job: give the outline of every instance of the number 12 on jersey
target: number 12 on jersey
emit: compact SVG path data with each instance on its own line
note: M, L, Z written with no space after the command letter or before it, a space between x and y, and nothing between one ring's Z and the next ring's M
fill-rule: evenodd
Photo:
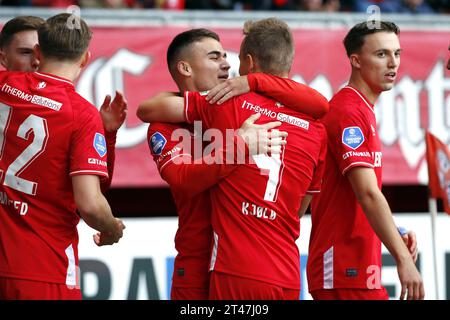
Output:
M15 190L31 195L35 195L38 183L18 177L45 149L48 137L48 131L46 119L30 114L21 124L18 129L17 136L25 140L29 139L31 132L33 132L34 136L33 140L12 163L8 167L4 179L3 184ZM8 129L13 111L12 108L0 102L0 159L3 163L3 156L8 144L5 138L5 134ZM0 169L0 182L3 178L3 170Z

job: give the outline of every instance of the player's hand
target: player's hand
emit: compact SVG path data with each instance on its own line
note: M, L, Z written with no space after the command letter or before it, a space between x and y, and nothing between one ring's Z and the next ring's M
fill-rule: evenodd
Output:
M98 232L97 234L93 235L93 239L96 245L99 246L107 245L111 245L118 242L123 235L123 231L126 227L125 226L121 220L117 218L115 218L116 225L115 226L115 230L112 232Z
M400 300L404 300L405 298L408 300L423 300L425 295L423 283L422 279L412 259L408 256L404 261L397 262L397 269L401 285L401 289Z
M418 253L417 240L416 235L414 231L408 231L407 233L402 235L402 238L409 251L414 262L415 263L416 262L418 257Z
M250 89L248 81L247 76L238 76L240 77L231 78L217 85L209 91L206 97L207 101L212 104L216 103L219 105L223 103L233 97L246 93L250 91Z
M127 114L127 102L122 93L116 90L116 94L113 101L111 103L111 96L107 95L100 109L100 113L105 131L110 132L116 132L124 122Z
M280 121L271 122L261 125L259 125L254 123L261 115L257 113L248 118L242 125L238 132L238 133L245 141L248 147L250 155L263 154L267 153L276 154L281 153L281 146L286 144L287 131L271 130L281 125Z

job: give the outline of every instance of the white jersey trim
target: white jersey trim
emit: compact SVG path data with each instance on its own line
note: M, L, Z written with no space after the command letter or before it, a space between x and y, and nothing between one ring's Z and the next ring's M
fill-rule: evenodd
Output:
M41 76L49 78L63 82L65 82L73 86L75 85L71 82L71 81L58 78L50 76L50 75L43 74L38 72L34 72L37 74Z
M92 174L96 175L100 175L108 177L108 173L102 171L90 170L79 170L77 171L73 171L69 173L70 176L83 174L87 175Z
M160 174L166 166L168 164L171 162L173 162L174 159L182 156L188 156L192 158L192 155L187 153L182 153L184 154L179 154L175 156L172 157L165 162L164 163L159 169Z
M319 193L322 191L320 190L310 190L306 191L306 193Z
M333 246L325 252L323 256L323 288L326 289L333 289L334 287L334 262L333 258L334 250Z
M66 248L65 253L66 254L68 261L68 266L66 276L66 285L75 286L77 285L77 279L75 257L74 250L72 244L71 244Z
M214 243L211 258L209 271L213 271L214 269L217 257L218 244L219 238L218 240L218 236L214 231L213 237L214 235Z
M368 108L375 114L375 112L373 108L365 98L355 89L350 86L349 86L344 87L352 90L365 102L365 103Z
M353 163L352 163L348 166L342 171L342 175L346 175L344 174L350 169L355 166L360 166L365 167L374 168L374 165L371 164L366 162L355 162Z

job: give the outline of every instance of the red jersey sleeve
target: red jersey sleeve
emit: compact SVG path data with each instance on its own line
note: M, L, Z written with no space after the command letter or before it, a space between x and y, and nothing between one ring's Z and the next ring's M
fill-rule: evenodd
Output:
M345 117L338 120L336 125L333 126L329 133L332 138L330 140L329 148L337 162L342 174L344 174L353 167L359 166L371 168L374 168L374 152L371 141L374 129L358 111L356 107L352 112L347 113Z
M100 115L95 107L87 102L76 97L72 97L72 102L74 106L74 129L72 134L70 162L70 176L82 174L88 174L97 175L108 178L107 163L107 147Z
M252 73L247 75L247 77L251 91L254 91L270 97L280 102L284 105L295 110L309 115L315 118L321 118L329 111L329 104L326 98L314 89L303 84L301 84L293 80L263 73Z
M320 125L321 135L321 146L320 153L317 165L314 171L314 175L310 185L306 193L313 194L321 192L321 187L324 173L325 169L325 164L327 149L327 135L326 130L323 125Z
M171 188L177 192L181 192L189 196L193 196L211 187L224 177L230 174L236 167L236 160L229 164L222 161L215 161L219 158L226 159L227 153L233 150L233 154L246 153L245 143L240 136L235 136L233 142L223 148L217 150L211 154L205 155L200 159L194 160L187 148L179 141L172 141L174 129L184 130L182 133L184 139L190 139L190 132L186 129L181 127L177 128L171 124L151 124L148 133L149 146L162 178L169 184ZM194 145L193 141L190 142L189 146ZM175 136L181 137L180 133Z

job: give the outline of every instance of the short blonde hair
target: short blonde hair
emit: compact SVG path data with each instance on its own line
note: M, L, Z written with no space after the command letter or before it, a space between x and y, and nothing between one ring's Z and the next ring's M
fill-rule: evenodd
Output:
M245 37L242 43L241 50L244 55L249 54L255 59L263 72L276 75L282 73L290 71L294 56L294 43L292 34L287 24L282 20L275 18L268 18L256 21L246 21L243 30Z

